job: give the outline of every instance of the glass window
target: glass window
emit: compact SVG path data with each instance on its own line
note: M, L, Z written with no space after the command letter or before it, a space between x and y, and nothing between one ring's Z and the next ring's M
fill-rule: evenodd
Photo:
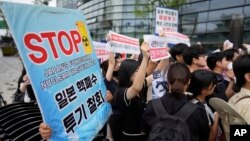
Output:
M110 28L105 28L107 29L101 29L103 30L99 33L106 35L107 35L107 33L112 29Z
M223 43L227 38L228 40L228 37L229 33L214 33L210 34L207 34L206 38L206 42L217 43Z
M92 16L91 14L91 17L96 17L98 15L98 11L91 12Z
M135 8L135 6L126 5L125 4L123 8L124 12L134 12Z
M105 17L105 20L120 19L122 19L122 13L110 13L112 14L107 14L103 17Z
M149 33L136 33L135 38L140 39L140 40L143 39L143 35L147 34Z
M121 25L126 26L135 26L135 24L136 20L123 20L123 24Z
M124 0L124 4L135 4L135 1L137 0Z
M155 19L150 19L150 23L149 21L151 28L153 26L155 29Z
M128 33L135 32L135 27L133 26L125 26L127 27L122 27L122 33Z
M111 13L113 11L113 7L105 7L105 12L107 13Z
M115 6L114 5L112 13L113 12L123 12L123 6Z
M195 29L195 33L205 33L206 31L206 24L204 23L198 23L200 24L196 24Z
M135 28L135 32L149 32L150 28L149 30L148 26L136 26Z
M93 2L93 4L96 4L100 1L98 0L92 0Z
M112 26L112 31L119 33L121 33L122 29L122 27L118 26Z
M80 10L84 9L84 5L80 5L79 7L78 5L78 9L82 9ZM58 6L57 5L57 7L58 7Z
M111 20L107 20L105 21L99 22L98 26L99 28L103 28L112 27L112 21Z
M87 14L85 14L86 19L88 19L93 18L91 13Z
M198 15L199 14L191 14L189 15L185 15L181 16L181 20L182 24L193 23L194 23Z
M201 1L203 0L189 0L193 2Z
M98 8L101 9L99 8L104 8L104 2L102 2L98 4Z
M90 25L91 29L96 29L98 24L99 23L91 23Z
M250 43L250 31L246 31L248 32L244 32L243 43Z
M133 33L127 33L123 34L123 35L131 37L135 37L135 34Z
M150 23L149 22L148 20L144 20L140 19L142 20L136 20L136 25L135 26L141 27L146 26Z
M227 21L223 21L215 22L207 23L207 32L229 32L230 28L230 25L231 21L229 20L225 20Z
M203 47L206 49L207 53L210 53L216 50L217 49L223 48L222 47L222 43L218 43L214 44L213 42L208 42L208 44L203 44Z
M210 3L210 8L211 10L216 9L231 7L233 7L243 5L245 0L211 0Z
M123 13L123 19L134 19L135 18L135 14L133 13Z
M100 15L104 14L104 9L99 9L101 10L98 10L97 14L98 12L98 15Z
M98 5L93 5L92 7L93 11L97 10L98 9Z
M209 12L208 19L208 21L221 20L231 19L233 14L242 14L243 12L243 8L230 8L232 9L227 9L223 10L213 11Z
M244 13L245 17L250 17L250 6L246 6L245 8L244 6Z
M98 16L97 19L97 21L103 21L104 17L103 14L102 16Z
M112 5L123 5L123 0L111 0L112 2L111 1Z
M246 19L245 18L244 29L246 30L250 30L250 18Z
M123 12L123 10L122 6L113 6L111 7L106 7L105 10L106 13L112 13L119 12Z
M89 13L91 10L91 8L86 8L88 9L84 9L83 12L85 13Z
M196 34L191 36L190 35L190 40L193 42L200 42L204 43L206 38L206 35L204 34Z
M246 0L246 4L250 4L250 0Z
M106 0L106 4L104 5L108 6L112 6L112 4L111 0Z
M121 26L122 24L122 20L113 20L112 23L113 26Z
M185 15L181 17L182 22L181 20L182 24L190 23L201 22L208 20L207 19L207 17L208 13L206 12L202 13L200 13Z
M193 33L194 25L183 25L182 28L182 33L185 34L189 34Z
M203 1L205 2L200 2L191 4L187 4L183 6L182 6L181 10L182 8L182 12L183 14L187 13L191 13L204 11L208 10L209 2L207 1Z

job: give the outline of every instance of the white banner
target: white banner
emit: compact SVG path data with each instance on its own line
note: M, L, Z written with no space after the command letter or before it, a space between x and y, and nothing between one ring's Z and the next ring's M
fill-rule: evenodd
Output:
M105 47L106 49L106 45L107 43L98 42L94 41L92 41L96 54L99 61L101 63L108 59L109 58L109 54L108 53L110 52L106 51Z
M168 43L173 44L183 43L188 45L189 47L190 45L190 41L189 37L183 34L176 32L165 32L165 37Z
M139 39L133 38L126 36L110 31L109 33L110 39L107 46L106 45L106 50L110 52L120 53L133 54L140 54L140 52Z
M144 35L143 38L144 36L144 41L149 43L150 51L150 57L152 61L157 61L168 58L171 56L169 52L168 52L169 50L167 46L167 42L168 43L165 37L161 37L154 35Z
M166 32L177 32L178 30L178 10L169 9L169 8L156 7L156 20L155 33L160 33L160 30L164 30Z

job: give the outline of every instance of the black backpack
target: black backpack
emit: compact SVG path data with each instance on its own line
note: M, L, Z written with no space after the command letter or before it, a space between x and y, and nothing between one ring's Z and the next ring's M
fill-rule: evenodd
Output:
M191 141L190 136L189 129L186 123L186 121L191 114L193 113L197 106L197 105L188 102L174 115L169 115L163 105L161 101L161 99L156 99L152 101L153 108L157 116L157 122L153 124L150 132L148 137L148 141Z

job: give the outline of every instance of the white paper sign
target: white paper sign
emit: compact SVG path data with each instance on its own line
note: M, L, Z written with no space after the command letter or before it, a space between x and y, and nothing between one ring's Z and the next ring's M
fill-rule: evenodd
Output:
M154 35L144 35L144 41L149 43L150 51L150 57L152 61L157 61L168 58L171 56L169 52L168 53L169 49L167 47L167 41L165 37L161 37Z
M101 63L108 59L109 58L109 54L108 53L110 52L106 51L105 47L106 49L106 45L107 43L98 42L94 41L92 41L96 54L98 59L99 59L100 63Z
M160 30L164 30L166 32L177 32L178 30L178 10L170 9L168 8L156 7L156 20L155 33L160 33Z
M110 42L109 40L107 47L106 45L106 50L110 52L120 53L133 54L140 54L139 39L133 38L126 36L110 31L109 33L110 37Z
M176 32L165 32L165 37L168 43L173 44L183 43L188 45L189 47L190 45L190 41L189 37L183 34Z

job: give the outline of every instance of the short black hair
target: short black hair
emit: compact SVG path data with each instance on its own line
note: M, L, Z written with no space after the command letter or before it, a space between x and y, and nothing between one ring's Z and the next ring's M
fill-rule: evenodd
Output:
M195 45L190 47L185 51L183 53L183 57L184 61L187 65L191 65L193 60L193 58L199 59L197 58L201 55L205 55L206 54L206 50L200 45Z
M118 79L119 87L129 87L133 84L132 83L130 80L131 77L135 71L136 71L140 64L139 62L133 59L126 59L124 60L123 60L118 71Z
M173 95L178 97L182 94L183 94L185 90L184 87L189 82L191 75L190 71L187 65L186 64L177 62L178 63L172 63L174 64L170 65L167 76L168 84L171 85L170 90Z
M233 68L234 74L236 78L236 82L234 88L235 92L239 92L242 86L245 85L246 81L245 79L245 75L246 73L250 73L250 55L248 54L240 56L233 62Z
M122 58L122 54L118 53L115 53L115 59Z
M216 62L221 61L222 61L223 57L224 59L224 54L221 52L213 52L215 53L210 53L208 56L206 62L207 60L207 66L208 66L210 70L214 70L215 66L216 66Z
M101 63L100 68L101 68L103 77L105 77L107 70L108 70L109 60L105 60L105 61Z
M224 56L225 56L227 61L233 61L234 55L236 53L240 54L239 53L239 51L237 49L233 48L232 49L228 49L224 51L223 52Z
M177 60L176 57L178 55L182 55L184 51L188 49L188 46L187 45L183 43L179 43L179 44L174 45L170 50L169 52L175 61Z
M194 98L199 95L201 94L202 90L202 89L207 88L212 84L212 86L216 85L217 81L216 76L213 72L206 70L201 69L199 70L194 71L191 75L191 79L188 89L188 91L192 93L193 94L193 98Z

